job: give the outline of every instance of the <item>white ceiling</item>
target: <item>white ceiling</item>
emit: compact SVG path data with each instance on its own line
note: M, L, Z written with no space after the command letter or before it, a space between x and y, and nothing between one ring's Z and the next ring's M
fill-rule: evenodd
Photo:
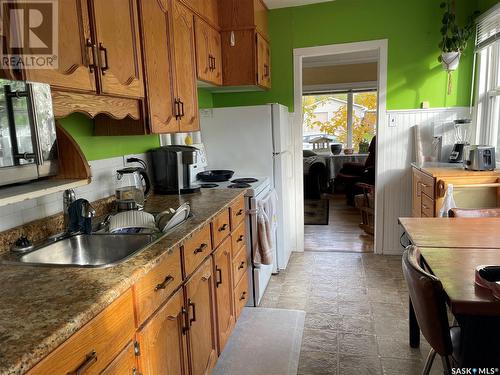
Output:
M269 9L272 9L290 7L297 6L306 5L331 1L336 1L334 0L264 0L265 3Z
M307 57L303 59L303 67L318 67L322 66L343 65L376 62L378 61L378 51L374 50L372 51L366 51L347 53L332 55L326 55L311 57Z

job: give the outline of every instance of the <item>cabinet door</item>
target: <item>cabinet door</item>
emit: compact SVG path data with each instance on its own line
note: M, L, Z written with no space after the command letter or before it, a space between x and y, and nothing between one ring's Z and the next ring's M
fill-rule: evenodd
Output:
M176 117L174 98L174 80L172 72L172 60L170 26L170 11L167 0L149 0L140 2L141 16L142 45L144 58L144 66L146 81L146 93L150 130L154 133L170 133L179 131L179 124Z
M86 0L67 0L56 2L58 5L58 22L59 26L58 35L58 69L44 69L38 70L26 69L25 73L28 80L47 83L55 87L80 91L91 92L96 92L93 40L91 40L88 5Z
M212 82L218 85L222 85L222 55L221 38L221 34L215 29L211 28L210 39L210 48L211 54L213 58L212 75Z
M189 321L189 336L191 368L191 375L202 375L209 374L217 360L217 345L215 325L216 324L215 313L215 305L212 262L210 256L205 262L193 275L185 285L187 298L187 305Z
M100 375L136 375L137 371L136 358L134 350L133 342L130 342L122 351Z
M140 345L140 351L139 362L142 375L183 375L187 374L187 361L186 338L184 328L185 320L184 297L183 290L180 288L137 334L137 338Z
M99 74L102 93L106 94L138 98L142 98L144 94L140 45L139 40L137 6L136 0L93 0L99 67Z
M257 84L264 87L270 87L270 50L268 42L259 34L257 33L256 39L257 47L257 69L258 79Z
M196 80L195 44L194 27L194 20L193 13L180 3L179 0L173 0L173 23L174 45L174 54L177 90L177 99L179 103L180 113L180 131L185 132L199 130L199 123L198 104Z
M214 57L212 56L210 47L211 37L211 27L207 23L196 16L195 19L196 53L197 73L198 79L205 81L212 82L212 62Z
M227 238L214 253L215 279L215 285L217 313L218 343L219 355L223 350L225 345L235 325L234 299L232 273L232 263L231 238Z

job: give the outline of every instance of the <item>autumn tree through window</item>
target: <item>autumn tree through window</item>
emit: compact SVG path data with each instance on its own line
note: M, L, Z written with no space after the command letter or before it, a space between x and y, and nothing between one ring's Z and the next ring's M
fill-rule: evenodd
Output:
M331 136L332 142L342 143L345 148L353 148L358 152L360 148L360 144L368 144L376 133L377 115L377 91L365 91L355 92L351 92L313 95L307 95L303 97L304 131L304 137L312 137L316 135L326 135Z

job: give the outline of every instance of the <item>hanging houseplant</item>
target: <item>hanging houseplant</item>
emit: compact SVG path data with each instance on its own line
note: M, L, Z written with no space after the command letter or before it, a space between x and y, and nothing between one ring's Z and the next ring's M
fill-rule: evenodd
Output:
M480 12L474 12L474 14L468 17L466 24L461 28L457 23L455 9L455 0L448 0L440 4L441 9L446 10L443 15L441 31L442 39L439 46L441 50L441 54L438 59L448 74L448 94L451 94L452 88L452 72L458 68L461 56L465 50L468 42L474 31L474 19L478 14Z

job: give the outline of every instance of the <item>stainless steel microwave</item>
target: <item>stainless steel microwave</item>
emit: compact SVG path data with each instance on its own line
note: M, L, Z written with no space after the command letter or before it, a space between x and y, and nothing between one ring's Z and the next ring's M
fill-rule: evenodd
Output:
M58 156L57 147L55 122L52 105L50 86L46 84L20 81L12 81L0 79L0 186L29 181L57 174L58 164L57 160Z

